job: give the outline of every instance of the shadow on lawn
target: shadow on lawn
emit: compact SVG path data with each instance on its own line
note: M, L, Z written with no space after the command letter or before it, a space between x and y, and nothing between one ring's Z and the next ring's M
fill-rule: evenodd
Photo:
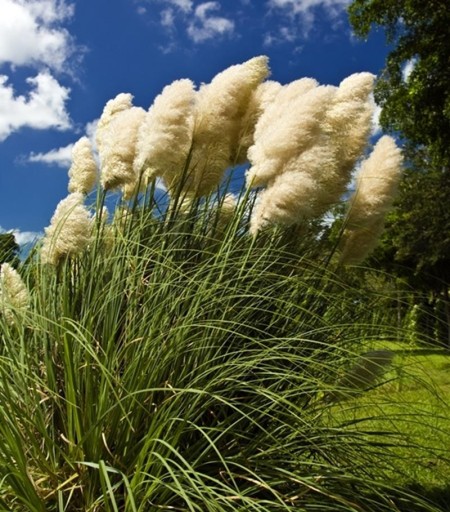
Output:
M443 348L419 348L417 349L397 349L391 350L394 354L404 356L412 355L417 356L429 356L429 355L448 356L450 359L450 350Z
M420 496L433 505L438 507L443 512L450 512L450 483L445 487L424 487L420 485L413 485L409 486L406 490ZM405 512L417 512L410 509L405 509Z

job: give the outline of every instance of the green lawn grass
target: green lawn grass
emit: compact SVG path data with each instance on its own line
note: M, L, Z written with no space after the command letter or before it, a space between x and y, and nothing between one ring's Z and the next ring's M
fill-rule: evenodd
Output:
M382 470L383 477L389 485L393 483L404 488L414 489L435 502L444 510L450 510L450 352L436 347L406 345L402 343L383 342L367 348L392 350L395 355L390 369L375 387L358 398L341 402L332 409L332 416L334 421L346 423L359 432L379 438L381 450L392 455L392 467L388 464ZM384 462L389 461L389 457L385 457Z

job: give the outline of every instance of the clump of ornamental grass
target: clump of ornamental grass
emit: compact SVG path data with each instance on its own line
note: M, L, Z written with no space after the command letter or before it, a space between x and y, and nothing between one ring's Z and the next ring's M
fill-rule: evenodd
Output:
M307 229L302 212L294 205L299 183L288 183L300 174L321 188L312 154L319 159L325 136L336 156L342 149L326 126L327 107L318 100L328 98L333 107L340 92L307 79L285 86L261 86L267 74L267 59L259 57L225 71L196 92L191 81L179 81L165 89L147 113L131 105L131 95L121 94L106 104L97 133L101 170L95 213L85 205L84 186L59 203L38 253L31 256L23 270L31 292L22 329L12 329L0 315L0 504L5 510L58 511L128 511L171 510L180 511L287 510L356 511L437 510L420 498L387 484L383 477L385 469L395 467L395 456L389 452L390 434L381 442L379 432L361 431L335 418L336 407L353 399L354 392L369 392L383 376L358 358L361 342L389 336L393 330L376 315L379 298L349 286L343 277L333 272L334 258L323 238L323 228ZM248 171L266 185L265 198L279 177L290 176L284 183L287 195L278 194L270 214L250 188L235 195L220 179L228 165L243 158L241 149L250 146L249 155L257 169ZM290 129L302 128L302 136L277 149L270 121L277 108ZM366 90L346 96L348 119L365 115ZM263 150L258 137L274 142L274 155L267 155L281 173L273 181L257 151ZM105 196L115 189L123 190L123 198L110 221L104 210ZM291 118L294 103L305 120ZM168 189L164 192L155 178L161 179ZM83 176L83 167L75 166L77 176ZM312 162L301 171L296 164ZM344 163L355 156L352 149Z
M330 418L337 403L325 399L334 388L352 387L351 379L343 380L349 361L355 361L361 339L376 339L381 333L382 323L372 324L369 313L375 310L378 298L347 287L346 283L322 265L310 262L309 240L304 243L301 257L282 244L261 243L244 233L251 214L251 197L235 203L226 195L207 204L202 202L175 216L169 210L160 218L149 210L153 198L109 224L114 240L106 252L98 242L86 251L58 261L58 272L51 266L30 262L24 270L33 286L26 328L3 335L0 365L0 502L6 510L132 511L165 510L231 511L236 510L344 510L385 511L401 510L402 503L433 511L422 499L383 484L382 471L396 462L380 445L379 434L372 446L370 430L364 433ZM227 218L218 238L211 228L220 225ZM231 219L227 217L230 208L237 210Z

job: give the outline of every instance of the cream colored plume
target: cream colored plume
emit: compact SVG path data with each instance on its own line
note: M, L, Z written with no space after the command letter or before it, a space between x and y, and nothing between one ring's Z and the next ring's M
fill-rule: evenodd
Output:
M72 152L72 163L69 172L69 182L68 189L70 193L75 192L80 192L87 195L94 187L97 179L97 165L94 158L90 140L86 137L81 137L74 145Z
M11 325L14 324L15 318L15 312L26 310L28 308L30 300L28 289L17 271L8 263L2 263L0 270L0 315L3 315L7 323Z
M49 263L55 265L64 258L79 254L85 250L91 240L92 226L93 222L91 216L83 203L84 197L81 192L76 192L69 195L58 204L51 221L50 225L45 230L45 234L41 250L41 259L43 263Z
M117 189L117 188L134 186L138 181L138 176L135 172L133 165L137 138L139 128L145 117L145 111L139 107L132 107L116 114L112 117L105 131L106 136L99 153L101 164L101 176L100 180L102 185L105 190Z
M362 155L367 144L370 133L374 106L372 95L373 85L375 77L370 73L365 72L351 75L341 82L326 117L325 122L326 127L334 137L335 143L339 150L339 157L344 174L352 170L356 162Z
M156 177L163 177L167 182L171 183L175 181L177 176L181 176L185 168L192 142L194 124L195 90L192 81L184 79L176 81L164 88L160 95L156 97L153 104L146 115L138 133L136 145L136 154L133 165L136 175L141 177L143 188L147 185L149 181Z
M271 103L267 105L267 107L259 118L255 127L255 139L259 138L266 130L272 126L274 121L288 112L292 106L293 102L298 100L303 95L317 87L319 84L315 79L309 78L301 78L285 85L279 90Z
M198 93L197 98L193 146L185 187L186 191L197 196L207 195L219 185L225 170L232 165L242 121L252 94L269 74L267 57L261 55L241 64L235 65L218 74L208 85L203 85Z
M109 141L108 131L108 127L112 119L119 113L132 107L132 95L128 93L120 93L113 99L108 101L105 106L96 128L96 134L95 138L98 151L100 152L105 142Z
M344 264L361 262L370 252L374 248L383 229L384 217L392 206L401 176L403 158L400 150L392 137L384 136L379 140L370 156L363 162L359 173L357 177L355 194L350 199L350 207L346 222L346 229L343 236L342 251L342 256L341 260Z
M312 147L318 139L321 133L323 120L328 106L335 93L336 88L329 86L322 86L316 87L311 83L306 82L310 87L308 91L300 95L289 104L284 105L278 113L274 105L266 112L272 111L271 122L267 122L264 114L261 118L264 128L259 129L261 125L257 125L255 132L255 142L248 152L249 160L252 165L246 176L247 186L251 187L264 186L268 184L285 171L286 165L294 159L298 158L304 151ZM281 91L276 99L280 96Z
M319 216L325 213L330 207L341 199L346 190L351 179L351 173L358 159L360 159L367 145L370 132L374 105L371 94L373 86L374 76L369 73L359 73L350 76L342 81L333 98L330 107L327 111L323 123L323 133L322 140L329 155L333 152L333 165L325 165L319 179L319 194L315 199L314 216Z
M248 106L242 120L240 130L238 136L238 140L232 145L236 148L236 152L232 157L234 163L238 165L246 162L248 149L254 144L254 134L257 122L261 116L274 101L276 97L282 88L280 83L273 81L267 81L260 84L253 92L250 98Z
M276 177L273 183L261 192L255 205L252 214L250 225L250 233L255 236L258 231L271 224L289 226L298 222L305 216L310 216L311 210L309 202L301 202L301 196L308 198L316 193L317 183L306 173L291 171L287 171Z

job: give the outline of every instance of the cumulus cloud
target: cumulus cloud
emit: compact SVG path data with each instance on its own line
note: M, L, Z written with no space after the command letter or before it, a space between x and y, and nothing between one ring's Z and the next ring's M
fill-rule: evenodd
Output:
M13 86L8 83L8 76L0 75L0 142L4 140L12 133L24 127L39 129L54 128L60 130L66 130L72 127L69 115L66 109L66 102L69 97L70 89L62 86L57 81L49 72L41 72L35 77L26 80L32 90L26 95L16 96Z
M268 3L270 7L284 9L289 13L294 15L301 14L299 15L310 13L315 7L322 7L332 14L335 14L347 6L352 0L269 0Z
M299 35L296 27L280 26L276 33L272 32L265 34L263 42L263 46L272 46L279 43L286 42L293 43L297 40ZM296 48L294 52L298 52L302 48Z
M63 0L0 0L0 64L8 63L17 66L31 65L37 67L45 67L57 70L63 69L67 60L74 50L73 39L67 30L61 24L73 15L73 5L68 4Z
M160 6L159 12L160 24L173 36L176 29L181 28L186 31L187 36L196 44L205 42L211 39L227 35L231 35L235 29L235 22L228 17L221 15L221 2L217 1L211 1L201 2L196 6L192 0L139 0L142 2L150 3L155 6ZM147 13L147 9L142 5L138 7L138 13L143 15Z
M44 153L36 153L32 152L27 159L28 162L35 163L41 163L49 165L53 165L65 168L69 168L71 163L72 151L74 145L73 143L66 146L60 148L54 149L48 152Z
M279 12L289 17L296 23L296 20L300 20L302 23L304 35L307 35L314 23L317 9L320 8L332 19L338 19L339 15L343 13L352 0L266 0L270 11L275 12ZM292 31L286 33L291 35Z
M72 160L72 150L75 143L72 143L62 147L53 149L47 152L32 153L26 157L22 157L20 161L31 163L39 163L51 166L55 166L67 169L70 167ZM95 132L99 119L96 119L86 124L85 129L85 134L90 140L93 148L96 150L95 139ZM97 160L97 154L95 150L95 157Z
M215 37L233 33L234 29L234 22L226 18L212 14L220 9L220 4L217 2L205 2L196 7L193 20L188 24L187 32L193 41L197 43L202 42Z
M161 23L164 27L171 28L174 26L175 22L175 18L173 10L169 8L164 10L161 13Z
M192 0L166 0L166 4L170 4L179 8L183 11L189 13L193 8L193 4Z

